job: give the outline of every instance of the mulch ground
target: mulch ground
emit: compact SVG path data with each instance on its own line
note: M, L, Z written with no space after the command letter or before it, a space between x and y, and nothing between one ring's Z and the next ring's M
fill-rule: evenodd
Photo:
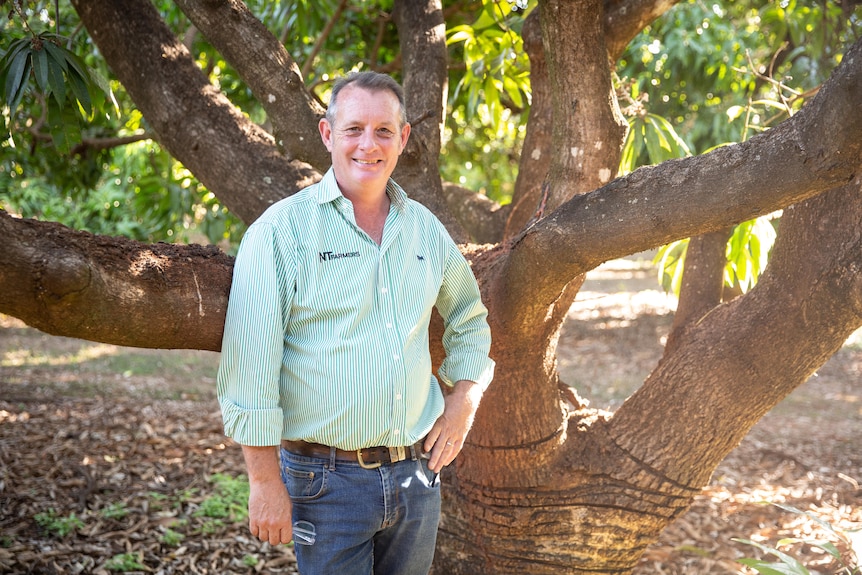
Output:
M37 383L48 378L63 379L55 370L47 374L18 367L0 367L0 573L43 574L116 573L122 565L131 573L172 574L295 573L292 547L263 544L250 537L237 508L245 504L231 479L245 472L238 447L224 440L217 403L212 397L141 399L140 387L166 385L126 378L136 393L127 393L106 374L98 385L113 390L109 395L79 397L68 390ZM753 539L773 548L783 538L830 540L849 562L853 551L862 552L862 537L852 531L862 527L862 452L860 448L862 345L847 346L812 379L765 417L717 470L709 486L645 554L635 574L752 574L735 559L762 554L733 538ZM614 408L654 363L671 316L659 305L630 297L622 302L586 290L561 340L560 373L600 407ZM798 543L782 547L805 563L812 573L839 573L842 565L814 544ZM42 338L37 345L63 345L62 338ZM763 501L792 506L802 512L787 511ZM68 380L81 380L81 372L66 374Z

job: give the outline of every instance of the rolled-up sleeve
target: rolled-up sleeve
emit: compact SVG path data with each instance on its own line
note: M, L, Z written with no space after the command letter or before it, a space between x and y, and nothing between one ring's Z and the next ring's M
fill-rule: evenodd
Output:
M495 364L489 357L491 338L490 330L487 320L487 310L482 301L477 283L469 265L452 240L448 242L443 282L436 305L444 321L443 345L447 355L438 370L438 375L445 384L450 386L461 380L469 380L477 383L485 390L493 378Z
M291 308L286 300L293 291L286 289L295 270L284 249L278 245L275 229L269 223L261 222L250 226L243 239L235 263L226 317L217 382L217 393L222 412L225 434L241 444L253 446L279 445L283 434L284 415L280 400L280 375L284 342L285 312Z

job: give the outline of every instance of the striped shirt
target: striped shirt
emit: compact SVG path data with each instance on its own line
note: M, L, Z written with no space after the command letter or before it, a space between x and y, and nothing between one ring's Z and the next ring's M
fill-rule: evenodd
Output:
M243 445L260 446L278 445L282 439L303 440L350 450L381 445L392 446L409 445L423 438L443 411L443 395L432 368L429 346L429 323L433 306L437 308L446 323L443 338L446 357L436 374L447 386L465 378L487 387L493 375L494 362L489 358L490 332L476 281L468 264L437 218L422 205L412 200L391 179L386 189L391 203L380 246L355 224L352 203L341 194L331 168L321 181L271 206L246 232L237 255L228 305L218 377L218 395L227 435Z

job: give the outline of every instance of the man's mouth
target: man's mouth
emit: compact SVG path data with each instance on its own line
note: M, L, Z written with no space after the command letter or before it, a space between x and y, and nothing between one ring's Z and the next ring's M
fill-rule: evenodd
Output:
M372 160L354 159L355 162L364 165L374 165L380 162L382 160Z

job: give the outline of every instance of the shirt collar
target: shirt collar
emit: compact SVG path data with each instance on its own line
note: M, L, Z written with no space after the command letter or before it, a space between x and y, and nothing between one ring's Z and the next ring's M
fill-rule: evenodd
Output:
M318 204L322 204L334 201L343 196L335 178L334 170L330 167L324 175L317 188L317 200ZM392 179L390 178L387 184L386 190L391 202L399 211L403 210L407 200L407 196L403 189Z

